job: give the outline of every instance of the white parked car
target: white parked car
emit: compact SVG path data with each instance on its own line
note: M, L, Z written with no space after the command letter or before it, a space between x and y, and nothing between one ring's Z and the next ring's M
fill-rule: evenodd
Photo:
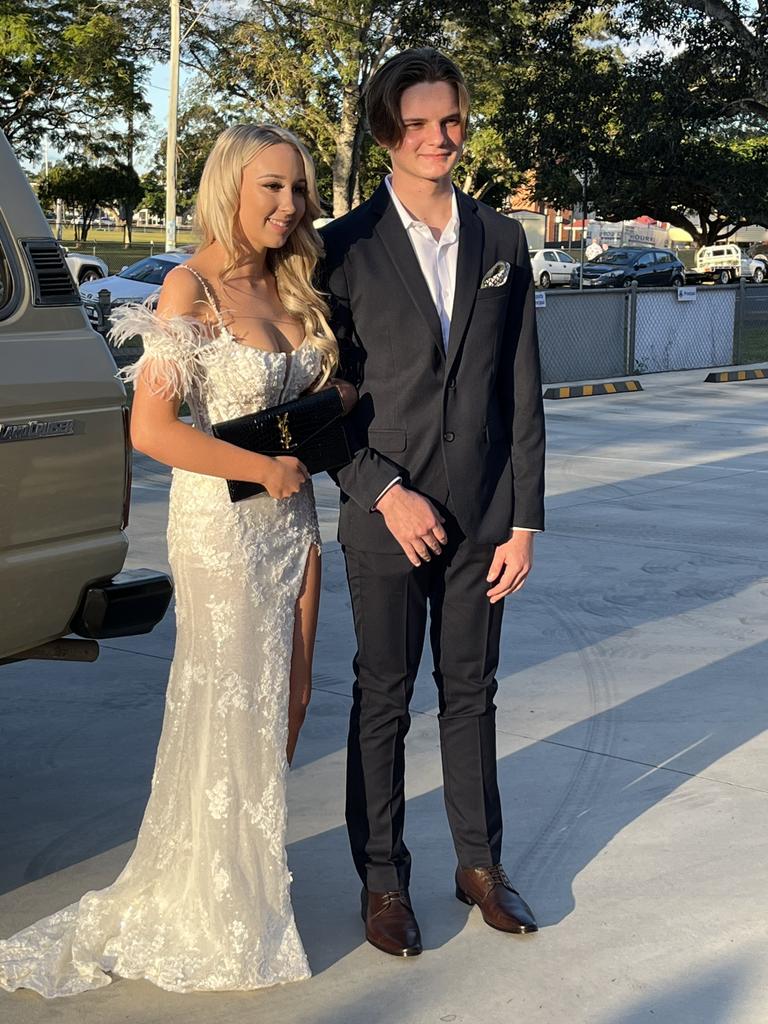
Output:
M106 333L109 329L108 311L104 310L99 303L99 292L105 289L110 293L110 309L128 302L144 302L152 297L156 298L168 273L175 267L191 258L192 251L176 251L155 254L123 268L119 273L90 283L80 288L80 292L86 313L93 327L102 333Z
M570 285L572 271L580 264L562 249L544 249L530 251L534 280L536 287L546 289L553 285Z
M704 246L697 251L695 263L696 274L703 279L714 280L718 283L725 284L738 281L741 277L759 284L766 278L766 266L763 261L749 257L735 243L724 243L718 245Z
M109 274L109 268L105 261L95 256L79 252L72 252L62 247L66 259L66 263L76 285L80 286L87 283L104 278Z

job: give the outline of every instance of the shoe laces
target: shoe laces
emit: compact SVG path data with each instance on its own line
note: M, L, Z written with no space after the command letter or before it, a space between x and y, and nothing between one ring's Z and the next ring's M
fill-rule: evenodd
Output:
M410 902L407 893L403 890L393 890L385 892L385 895L388 905L396 901L400 901L404 905L410 909Z
M489 876L493 883L501 885L508 889L512 890L512 885L501 864L492 866L489 870Z

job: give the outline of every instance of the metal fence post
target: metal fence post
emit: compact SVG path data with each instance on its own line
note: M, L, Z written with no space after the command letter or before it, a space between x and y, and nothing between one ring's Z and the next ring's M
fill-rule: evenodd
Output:
M111 308L111 293L107 288L101 288L98 293L98 304L100 312L101 328L105 333L109 329Z
M625 375L629 376L635 373L636 326L637 314L637 303L638 287L637 282L633 281L628 292L628 307L625 352Z
M742 361L744 327L746 295L745 277L739 277L739 287L736 295L735 310L735 317L733 337L732 365L739 365Z

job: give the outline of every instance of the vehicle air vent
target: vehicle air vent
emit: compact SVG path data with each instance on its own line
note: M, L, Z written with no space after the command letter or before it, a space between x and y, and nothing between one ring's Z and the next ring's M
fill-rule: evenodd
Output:
M61 249L55 239L21 239L20 243L25 253L32 277L34 289L34 306L80 305L81 299L68 268Z

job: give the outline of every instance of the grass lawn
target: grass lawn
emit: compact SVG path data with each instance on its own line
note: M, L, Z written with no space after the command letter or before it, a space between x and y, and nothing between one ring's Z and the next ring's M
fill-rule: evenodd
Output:
M746 325L743 330L739 354L738 362L746 364L760 362L768 362L768 324Z
M128 247L123 246L123 229L103 229L95 228L90 231L85 242L74 242L74 227L67 225L64 230L62 243L72 250L98 256L106 261L111 273L119 272L123 266L129 265L154 253L165 251L165 233L164 228L133 229L133 244ZM194 243L195 239L190 229L186 228L178 230L177 241L179 245Z

